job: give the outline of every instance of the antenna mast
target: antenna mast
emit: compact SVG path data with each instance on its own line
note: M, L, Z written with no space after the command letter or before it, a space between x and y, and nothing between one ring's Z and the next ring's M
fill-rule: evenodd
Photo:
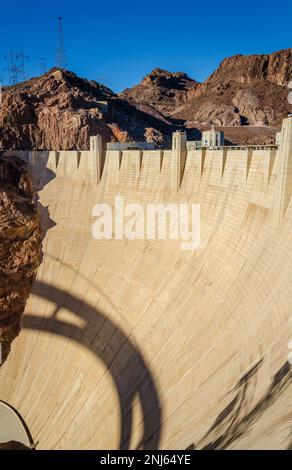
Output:
M60 15L58 18L58 46L56 50L56 65L57 67L66 69L67 68L67 64L66 53L64 45L64 40L62 22L62 18Z

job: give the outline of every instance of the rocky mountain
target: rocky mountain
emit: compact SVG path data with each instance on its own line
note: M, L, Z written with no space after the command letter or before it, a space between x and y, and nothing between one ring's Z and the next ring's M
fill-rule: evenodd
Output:
M155 142L158 147L169 146L173 130L186 128L190 136L195 135L200 138L200 131L214 123L217 127L228 128L228 141L232 143L274 143L275 135L283 118L292 111L292 107L288 102L288 83L292 75L292 49L287 49L268 55L238 55L223 60L217 70L203 83L199 83L181 72L174 73L157 68L144 78L141 83L117 95L108 88L98 83L77 77L74 73L55 68L44 75L12 87L4 87L0 115L0 148L17 149L85 149L89 147L89 136L100 133L105 141L142 141ZM257 135L261 136L257 142Z
M284 116L291 112L291 107L287 100L288 92L287 85L292 76L292 49L287 49L267 55L252 55L248 56L238 55L224 59L217 70L204 82L200 84L190 79L184 74L179 73L175 74L157 69L144 78L140 84L124 91L121 96L133 104L137 103L146 102L163 114L169 117L185 121L187 127L201 127L213 123L218 126L240 126L244 125L261 126L279 126Z
M120 95L121 97L136 105L139 104L146 104L150 105L165 116L171 116L174 112L174 110L182 106L186 103L188 96L188 92L191 90L195 90L199 83L188 77L185 73L181 72L172 73L168 71L159 68L155 68L150 74L143 78L141 83L125 90Z
M37 268L41 261L41 233L39 223L39 217L36 212L33 197L31 180L24 162L17 158L0 156L0 293L0 338L2 363L6 360L12 342L19 333L22 315L30 292Z
M0 148L17 149L88 149L90 135L101 134L105 141L147 140L155 142L159 145L166 145L170 138L172 129L170 123L157 111L149 106L145 109L136 107L115 95L110 89L96 82L79 78L74 74L61 69L53 69L44 75L19 84L15 86L4 88L0 113Z
M219 81L234 81L240 83L254 83L256 80L270 82L280 86L287 86L291 78L292 68L292 48L271 53L270 55L237 55L224 59L217 70L208 78L205 83L215 83Z
M288 90L287 86L292 73L292 48L267 55L259 55L245 56L239 55L225 59L218 68L207 80L194 90L190 90L187 103L183 109L173 112L175 117L186 120L190 124L208 124L212 122L216 125L227 126L233 125L272 126L280 126L282 119L292 110L288 102Z

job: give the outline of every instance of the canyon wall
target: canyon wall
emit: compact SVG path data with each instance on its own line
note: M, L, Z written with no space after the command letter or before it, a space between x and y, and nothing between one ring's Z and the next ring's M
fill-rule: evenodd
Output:
M41 259L41 235L38 216L35 204L31 180L26 164L20 158L0 156L0 293L0 331L1 359L2 364L7 358L12 342L20 332L22 315Z

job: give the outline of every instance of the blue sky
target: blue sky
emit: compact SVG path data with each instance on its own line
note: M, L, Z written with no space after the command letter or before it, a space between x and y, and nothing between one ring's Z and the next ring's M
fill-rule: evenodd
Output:
M55 65L55 52L57 41L57 18L60 14L63 18L64 36L69 69L81 76L91 79L102 80L115 91L119 91L138 82L156 66L173 71L183 71L201 82L216 68L224 57L239 53L243 54L268 53L281 49L292 47L292 0L273 1L247 0L240 2L235 0L221 1L196 1L146 0L103 1L83 0L79 2L55 0L44 2L32 0L21 1L15 0L10 2L1 2L0 16L1 20L0 63L0 75L5 83L7 79L4 57L12 47L16 52L22 50L30 57L26 67L28 77L40 74L39 57L46 57L48 67Z

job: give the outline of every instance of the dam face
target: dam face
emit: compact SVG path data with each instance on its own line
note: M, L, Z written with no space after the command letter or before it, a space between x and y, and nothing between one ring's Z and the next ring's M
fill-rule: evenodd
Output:
M291 371L288 345L291 340L292 272L291 236L292 218L292 118L287 118L283 125L282 141L279 148L258 148L186 150L179 141L170 151L108 151L103 162L98 138L88 152L29 152L29 160L38 196L38 208L44 233L43 258L34 288L27 304L22 331L13 344L9 358L0 370L0 399L8 402L20 411L40 449L184 449L188 448L283 449L291 447ZM143 207L152 203L199 204L201 213L201 245L194 251L182 250L179 240L95 240L92 235L92 208L99 203L114 205L115 195L121 195L126 203L138 203Z

